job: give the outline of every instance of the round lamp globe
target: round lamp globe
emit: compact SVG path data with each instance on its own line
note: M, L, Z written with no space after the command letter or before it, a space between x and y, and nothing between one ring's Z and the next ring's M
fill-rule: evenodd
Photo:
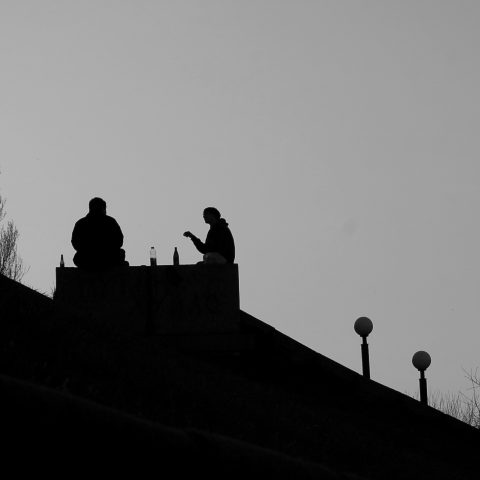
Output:
M367 317L360 317L355 321L354 328L356 333L362 337L366 337L370 334L373 329L373 324L371 320Z
M431 358L429 354L427 352L423 351L418 351L413 355L412 359L412 363L416 369L420 371L424 371L430 366L431 362Z

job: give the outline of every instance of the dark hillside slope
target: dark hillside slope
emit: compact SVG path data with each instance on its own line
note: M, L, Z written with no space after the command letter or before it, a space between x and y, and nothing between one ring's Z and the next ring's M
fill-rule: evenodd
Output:
M70 478L66 473L74 471L76 475L102 474L108 476L134 474L136 478L157 473L168 478L183 479L197 477L222 480L226 478L233 480L254 476L264 478L310 480L361 480L360 477L338 474L314 463L297 460L270 450L260 448L221 436L196 430L184 430L168 428L67 394L6 377L0 376L0 392L2 407L0 414L2 449L2 470L15 471L15 476L48 474L48 478Z
M477 431L406 396L373 382L310 350L246 314L242 314L245 330L258 336L258 347L255 351L229 355L186 354L169 347L158 337L127 337L114 332L108 325L73 317L55 309L50 299L6 278L0 277L0 373L65 392L168 427L202 430L226 436L307 461L317 463L337 472L351 472L367 478L477 479L477 455L480 439Z

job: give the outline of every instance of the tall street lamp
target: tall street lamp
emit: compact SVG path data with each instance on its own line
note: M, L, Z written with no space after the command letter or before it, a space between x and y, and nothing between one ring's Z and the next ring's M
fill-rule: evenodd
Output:
M423 351L417 351L412 358L412 362L415 368L417 368L420 372L419 387L420 385L420 400L422 404L428 405L427 387L427 381L425 377L425 370L430 366L431 362L431 357L427 352Z
M367 317L359 317L354 324L354 328L357 334L362 337L362 343L361 347L362 361L363 376L368 379L370 379L369 346L368 348L367 338L373 329L373 324L371 320Z

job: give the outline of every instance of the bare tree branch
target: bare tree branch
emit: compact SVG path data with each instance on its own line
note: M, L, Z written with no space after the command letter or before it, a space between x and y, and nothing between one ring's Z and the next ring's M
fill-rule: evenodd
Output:
M17 249L17 243L19 236L18 230L12 221L8 221L6 225L0 223L0 273L16 281L21 281L27 270L24 265L22 259L18 256ZM5 199L0 196L0 222L1 222L5 219L6 213L5 205L6 203Z
M428 402L430 406L461 421L480 430L480 381L479 368L468 372L464 370L466 377L470 383L468 390L472 393L467 394L460 392L456 394L436 392L432 394L429 394L429 398ZM418 391L413 397L418 399Z
M4 199L3 199L0 194L0 222L3 220L6 214L5 209L5 203L6 203Z

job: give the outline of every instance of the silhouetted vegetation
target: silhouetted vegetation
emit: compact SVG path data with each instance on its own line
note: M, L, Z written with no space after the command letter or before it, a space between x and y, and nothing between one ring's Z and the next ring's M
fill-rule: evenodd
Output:
M6 206L6 201L0 194L0 274L4 275L16 281L21 281L27 270L17 252L17 242L19 237L19 233L13 221L10 220L4 224L6 213L5 204Z
M449 392L445 393L437 391L429 395L429 405L434 408L480 430L480 376L477 369L468 371L470 372L465 371L466 378L469 381L468 394L462 392L454 393ZM413 397L418 399L418 393Z

